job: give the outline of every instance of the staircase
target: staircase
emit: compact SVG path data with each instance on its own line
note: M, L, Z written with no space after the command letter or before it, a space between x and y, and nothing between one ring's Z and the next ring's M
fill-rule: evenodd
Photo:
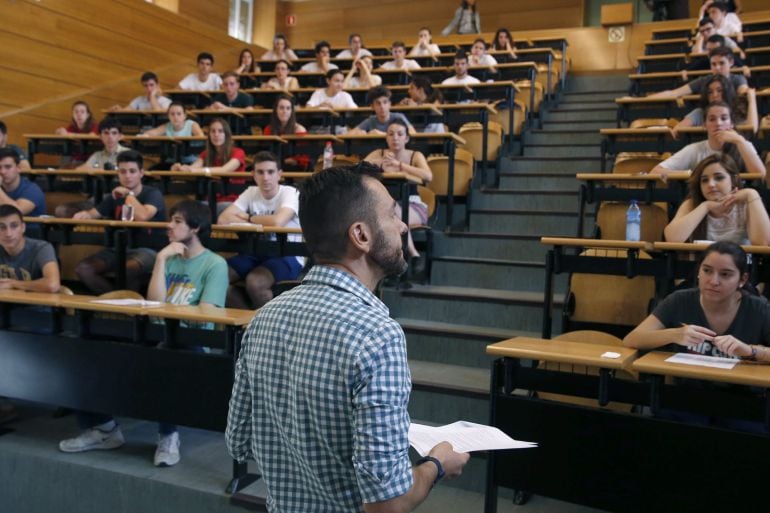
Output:
M383 289L383 299L406 333L413 383L410 413L415 421L442 424L462 419L482 423L488 422L489 359L484 350L487 344L516 336L541 336L546 248L539 243L541 235L575 237L577 232L579 184L574 175L579 172L598 172L600 167L600 128L616 126L615 98L625 94L628 75L570 76L567 89L560 94L557 105L542 109L542 128L527 130L517 147L508 149L500 164L498 184L476 186L472 192L469 227L445 231L435 228L431 283L403 290ZM485 470L483 458L472 458L467 470L455 485L483 493ZM567 286L567 276L558 274L555 278L555 310L561 309ZM554 311L553 333L560 333L560 315Z

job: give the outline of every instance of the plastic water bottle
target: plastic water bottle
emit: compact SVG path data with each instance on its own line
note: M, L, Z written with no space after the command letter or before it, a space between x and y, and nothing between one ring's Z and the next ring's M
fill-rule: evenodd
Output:
M636 200L632 200L626 214L626 241L640 241L641 212Z
M334 155L332 143L331 141L327 141L325 146L323 154L323 169L327 169L333 166Z

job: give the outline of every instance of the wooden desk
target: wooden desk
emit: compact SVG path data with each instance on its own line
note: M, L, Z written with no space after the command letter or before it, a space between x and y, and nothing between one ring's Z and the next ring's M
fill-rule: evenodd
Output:
M676 353L652 351L633 362L632 369L642 373L702 380L770 389L770 366L740 362L731 370L679 364L664 361Z
M614 370L630 370L632 365L639 352L635 349L610 345L594 344L547 339L524 337L517 337L508 340L488 345L486 349L486 353L494 356L546 361L551 362L591 366ZM613 352L621 354L619 358L611 359L601 357L606 352Z
M700 95L687 95L678 99L637 97L625 97L617 98L615 101L618 106L617 121L617 128L621 128L623 123L629 124L636 119L645 118L670 118L681 119L690 111L698 106L700 99Z

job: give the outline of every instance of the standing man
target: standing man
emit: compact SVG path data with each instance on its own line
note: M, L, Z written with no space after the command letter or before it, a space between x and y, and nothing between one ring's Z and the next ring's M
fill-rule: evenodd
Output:
M469 455L453 452L451 445L443 441L413 467L408 459L408 430L410 421L407 409L411 386L403 331L373 292L381 278L402 274L406 269L401 240L408 227L399 218L397 206L371 167L365 165L354 168L344 167L326 169L303 182L299 208L308 250L318 262L299 286L277 298L259 311L243 338L230 407L226 437L229 450L236 460L257 459L268 489L267 511L409 512L421 503L440 478L460 475Z
M117 157L119 185L94 208L77 212L72 218L79 219L110 219L121 220L123 207L129 204L133 209L133 219L137 221L147 221L164 222L166 217L164 199L159 189L141 184L144 173L142 155L133 150L121 152ZM101 294L113 290L113 284L103 275L115 271L117 264L117 254L112 248L104 248L99 252L86 258L78 264L75 270L81 281L95 294ZM135 290L140 289L144 280L154 267L155 251L151 248L155 242L153 230L142 230L137 233L135 241L138 247L127 250L126 261L126 270L127 286Z
M468 58L466 53L462 49L456 53L454 60L454 69L455 75L442 81L442 85L457 85L476 84L480 82L480 80L473 76L468 74Z
M242 223L246 222L271 227L281 227L299 228L298 205L298 192L294 187L280 184L281 171L277 156L266 151L255 154L253 176L256 186L249 187L230 205L218 217L218 224ZM275 282L280 281L295 280L303 269L305 258L296 256L272 257L245 255L239 254L228 259L229 271L229 282L234 283L244 279L249 302L232 284L228 296L228 306L236 308L259 308L273 298L272 287ZM298 234L290 234L287 240L291 242L301 242L302 236Z
M14 144L8 144L8 132L6 124L0 120L0 149L9 148L18 156L18 167L24 171L31 169L31 167L26 155L20 147Z
M213 56L207 52L201 52L197 57L197 62L198 72L189 74L180 81L178 85L180 89L194 91L207 91L220 90L222 85L221 77L212 71L214 62Z
M46 213L44 193L38 185L21 176L19 155L12 148L0 148L0 205L12 205L26 216L38 217Z

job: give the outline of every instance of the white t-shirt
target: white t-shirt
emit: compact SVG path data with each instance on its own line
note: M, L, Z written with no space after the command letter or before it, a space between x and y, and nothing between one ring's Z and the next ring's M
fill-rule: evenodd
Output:
M420 69L421 67L419 63L414 60L410 59L404 59L403 65L401 67L397 67L395 61L388 61L380 65L381 69L391 70L402 69Z
M730 37L734 35L742 32L742 23L738 17L735 13L727 13L721 27L717 29L715 26L716 33L721 35Z
M199 81L197 73L191 73L182 79L178 84L180 89L194 91L203 91L222 90L222 81L219 75L214 73L210 73L205 82Z
M410 51L408 55L413 57L416 56L429 56L432 54L440 54L441 52L440 47L436 44L432 43L428 45L430 49L422 47L418 45L414 46Z
M328 71L321 68L315 60L311 62L307 63L300 68L300 71L305 72L323 72ZM337 65L333 63L329 63L329 69L340 69Z
M690 170L696 167L699 162L711 155L721 153L721 151L712 149L709 145L707 139L705 140L693 143L686 146L664 161L660 163L660 166L669 170ZM754 145L750 145L752 150L756 155L756 149Z
M471 75L467 75L462 78L458 78L455 76L450 77L442 81L442 85L458 85L475 84L480 83L480 80L475 77Z
M272 50L270 50L261 56L260 60L269 61L276 61L282 59L291 61L299 59L298 58L294 51L290 49L286 49L284 52L284 56L279 56Z
M327 95L326 88L320 88L313 93L305 106L312 107L317 107L325 103L331 104L333 108L356 108L357 106L352 97L349 93L342 91L331 97Z
M367 85L362 85L361 80L359 76L355 76L350 79L349 83L349 87L352 88L370 87L378 86L382 84L382 79L379 75L371 74L371 83Z
M352 53L349 48L342 51L337 54L336 58L341 59L352 59L353 57ZM368 56L372 56L372 53L368 50L364 48L361 48L358 53L358 58L362 58Z
M494 57L488 54L484 54L476 63L476 56L469 56L469 65L474 66L494 66L498 64L498 63Z
M258 186L251 186L241 193L234 203L240 210L246 213L250 216L255 215L259 216L275 214L280 208L288 208L294 212L293 217L283 226L291 228L300 228L298 213L299 209L299 191L292 186L280 185L278 193L272 199L265 199ZM289 234L286 239L291 242L302 242L302 234ZM304 264L304 257L296 257L302 266ZM275 240L275 235L272 235L270 239Z
M129 103L129 108L133 110L152 110L152 105L150 101L146 96L142 95L135 98ZM172 101L172 100L164 96L162 96L157 99L160 109L167 110Z

